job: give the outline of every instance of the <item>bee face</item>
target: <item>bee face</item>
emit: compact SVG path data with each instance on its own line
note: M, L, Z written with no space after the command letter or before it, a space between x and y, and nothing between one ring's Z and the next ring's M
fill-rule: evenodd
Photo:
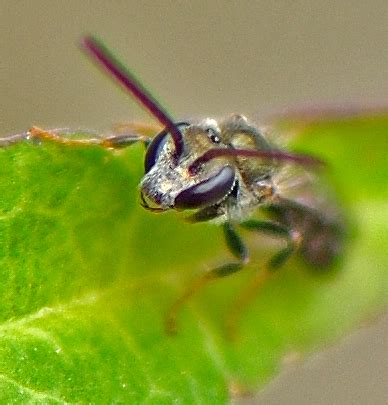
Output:
M196 160L210 151L242 148L256 150L269 150L270 146L258 129L250 125L245 117L237 115L233 115L220 123L213 119L208 118L196 123L178 123L177 126L181 132L184 142L184 150L182 156L176 161L174 143L168 133L164 131L157 135L148 148L145 159L145 174L140 185L141 193L147 207L159 207L160 211L173 208L180 209L202 209L210 207L217 207L219 216L226 210L225 203L243 210L247 206L257 205L258 197L254 194L262 185L263 179L269 179L272 169L268 162L259 162L245 157L221 156L204 164L194 174L189 170Z

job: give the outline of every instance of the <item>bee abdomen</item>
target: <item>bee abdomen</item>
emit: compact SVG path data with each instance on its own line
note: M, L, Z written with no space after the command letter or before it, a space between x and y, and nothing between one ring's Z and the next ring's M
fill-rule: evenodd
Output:
M280 201L268 207L269 215L286 227L291 231L296 231L300 234L302 238L299 250L303 258L314 267L323 269L331 267L342 254L344 241L344 226L335 218L330 218L325 215L325 212L315 210L291 200L281 199Z
M306 260L315 267L324 269L325 268L331 267L340 256L343 250L343 231L335 224L319 224L321 225L303 235L303 241L301 247L301 253Z

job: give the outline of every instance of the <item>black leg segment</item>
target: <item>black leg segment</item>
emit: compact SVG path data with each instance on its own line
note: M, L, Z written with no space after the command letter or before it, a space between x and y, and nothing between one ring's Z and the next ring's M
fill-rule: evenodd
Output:
M234 228L230 222L226 222L224 225L224 234L227 245L232 254L238 259L244 263L248 262L248 250L243 241Z
M282 266L287 260L297 249L301 241L300 235L294 232L294 233L284 226L275 222L267 221L250 220L242 223L241 226L247 229L256 231L276 236L285 240L287 244L285 248L282 249L273 256L267 264L268 270L275 270Z

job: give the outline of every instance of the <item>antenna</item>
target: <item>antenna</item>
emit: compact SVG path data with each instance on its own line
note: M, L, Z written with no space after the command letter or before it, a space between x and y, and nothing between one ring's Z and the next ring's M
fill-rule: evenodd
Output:
M267 159L272 159L280 161L284 161L293 162L297 164L318 166L324 164L324 162L317 158L309 155L292 153L280 150L261 150L239 149L232 149L226 148L218 149L214 148L209 150L195 160L189 167L189 171L191 175L195 175L201 165L217 157L245 157Z
M82 42L83 48L89 56L107 72L109 76L113 77L123 88L131 94L133 98L137 101L155 118L165 127L172 137L174 142L176 159L179 159L183 153L184 143L182 135L178 128L167 112L160 106L151 94L141 83L139 79L114 56L100 40L93 36L85 36Z

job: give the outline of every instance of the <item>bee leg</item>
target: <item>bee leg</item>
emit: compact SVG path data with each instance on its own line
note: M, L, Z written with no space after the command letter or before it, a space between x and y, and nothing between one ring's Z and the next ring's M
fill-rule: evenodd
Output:
M143 142L147 146L152 139L148 137L140 134L115 135L104 138L93 137L82 139L75 139L69 138L64 135L49 131L46 131L37 127L33 127L26 133L25 139L34 139L45 140L70 146L91 146L96 145L111 149L118 149L126 147L138 142Z
M105 139L115 148L122 148L131 145L136 142L141 141L147 148L153 137L161 131L161 127L157 125L140 122L131 122L129 123L120 123L114 126L114 135Z
M13 135L5 137L0 137L0 148L4 148L28 139L28 132L25 132L25 133Z
M125 148L134 144L138 142L142 142L146 148L148 147L151 142L152 138L144 135L134 134L120 134L116 135L113 135L102 140L101 145L106 148L119 149Z
M190 284L179 298L172 305L167 314L165 321L165 328L167 333L172 334L176 334L178 329L177 324L177 317L180 310L187 301L210 282L218 278L228 276L242 269L249 259L248 251L242 240L233 227L228 221L224 225L224 234L227 245L231 252L238 260L238 262L228 263L213 269L205 273L196 279Z
M242 223L241 222L241 226L246 229L264 233L286 240L286 247L282 249L277 253L273 256L267 264L267 268L272 271L277 269L283 265L287 260L295 251L299 247L302 240L300 233L292 230L276 222L268 221L249 220Z
M206 207L197 211L193 214L190 215L185 218L185 220L191 223L204 222L206 222L214 219L224 214L224 213L220 208L218 205L211 205L213 206Z
M286 246L274 255L270 259L262 270L258 272L247 288L241 292L229 312L226 322L227 335L232 339L235 339L237 334L239 320L244 310L255 297L258 293L260 289L265 283L287 260L298 248L301 242L301 237L299 233L290 230L282 225L269 221L263 221L249 220L240 225L247 229L273 235L286 240Z
M159 125L146 123L142 122L129 122L125 123L119 123L113 126L113 132L119 135L132 134L136 133L137 134L141 134L152 138L159 133L163 129Z

